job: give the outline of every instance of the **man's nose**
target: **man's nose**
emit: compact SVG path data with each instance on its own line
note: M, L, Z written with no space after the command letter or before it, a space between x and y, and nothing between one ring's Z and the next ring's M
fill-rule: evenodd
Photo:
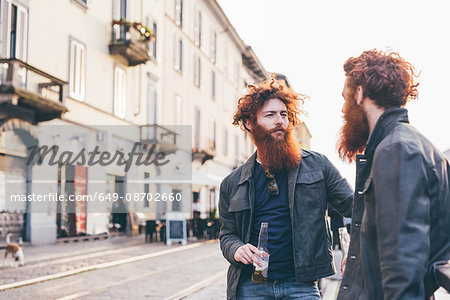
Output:
M275 124L278 125L282 123L282 119L281 115L277 114L275 117Z

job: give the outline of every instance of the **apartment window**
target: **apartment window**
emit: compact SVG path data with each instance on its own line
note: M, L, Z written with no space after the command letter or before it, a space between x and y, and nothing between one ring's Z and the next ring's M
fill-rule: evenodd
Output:
M196 46L201 47L202 45L202 13L199 11L197 11L195 17L194 31L195 43Z
M195 57L194 60L194 84L198 87L202 86L201 85L201 58L199 57Z
M175 22L181 29L183 26L183 0L175 0Z
M120 118L124 118L125 116L126 100L126 74L124 70L118 66L114 66L114 114Z
M216 99L216 74L214 70L212 70L211 77L211 95L212 99Z
M85 97L86 73L86 54L85 45L71 38L70 43L70 53L69 88L69 92L71 97L84 102Z
M123 18L126 19L127 17L127 9L128 7L127 0L113 0L113 19L115 20L119 20Z
M157 57L157 33L158 29L156 21L151 17L149 15L146 19L146 24L148 28L151 28L155 37L155 39L154 40L149 42L149 55L155 60Z
M216 63L217 53L217 32L215 31L212 32L211 41L211 55L210 57L212 62L215 63Z
M216 149L216 120L212 119L211 118L210 127L210 148L215 149Z
M182 123L182 96L177 94L175 95L174 104L174 120L175 118L174 124L177 125L181 125Z
M228 154L228 130L226 129L224 129L223 144L223 152L224 156L227 156Z
M156 88L153 82L148 83L148 124L157 124L157 115L158 117L157 111L158 107L157 102L157 93Z
M181 72L183 72L183 42L181 38L176 37L175 40L175 48L174 46L175 52L175 70L177 70Z
M149 185L149 183L144 183L144 192L146 195L149 194L150 190ZM149 197L145 197L144 203L144 207L149 207L149 203L150 201ZM149 179L150 175L148 172L144 172L144 179Z
M0 57L15 58L25 61L27 61L27 50L28 28L28 9L19 5L13 4L9 1L0 1Z
M201 116L201 112L199 108L196 108L195 117L195 136L194 147L197 149L201 148L200 147L200 134Z
M157 57L157 31L158 33L157 23L155 22L154 21L152 25L153 33L154 37L155 37L153 41L150 42L150 56L154 58L155 60Z

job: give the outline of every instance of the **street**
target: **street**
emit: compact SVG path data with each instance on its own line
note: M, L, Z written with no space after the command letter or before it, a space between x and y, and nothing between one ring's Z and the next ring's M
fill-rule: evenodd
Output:
M184 246L179 245L167 246L161 243L144 244L143 236L132 237L118 236L107 240L39 246L29 246L24 249L26 257L26 265L18 268L7 266L0 267L0 299L131 299L222 299L226 299L226 271L229 263L221 256L218 240L202 241ZM324 300L335 300L341 277L336 276L322 280L322 296ZM444 291L439 290L437 294L437 300L449 300L450 296ZM336 264L340 262L340 251L335 251Z
M50 246L30 247L29 251L25 249L27 261L24 267L15 268L2 266L1 270L0 283L0 298L19 299L110 299L179 299L189 296L193 299L202 299L225 298L225 272L228 264L221 255L217 241L209 241L190 244L186 246L174 246L168 247L160 243L146 244L138 237L140 242L137 246L135 241L129 241L125 238L117 237L107 241L54 245L52 251ZM38 248L51 251L47 253L35 253ZM19 287L3 290L14 284ZM71 252L68 248L76 248ZM36 282L30 285L28 281Z

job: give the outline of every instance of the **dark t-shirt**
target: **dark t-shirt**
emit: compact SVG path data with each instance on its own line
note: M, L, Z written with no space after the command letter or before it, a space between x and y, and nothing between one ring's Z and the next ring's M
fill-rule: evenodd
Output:
M271 180L266 177L263 168L260 163L256 163L254 170L255 196L255 203L250 238L250 243L257 247L260 228L262 222L267 222L269 231L268 248L270 256L269 263L269 271L268 276L270 280L280 280L295 277L292 240L292 228L289 208L287 171L284 171L274 174L276 179L279 191L279 195L269 195L267 188L268 184ZM243 276L250 276L253 271L253 265L251 264L244 267Z

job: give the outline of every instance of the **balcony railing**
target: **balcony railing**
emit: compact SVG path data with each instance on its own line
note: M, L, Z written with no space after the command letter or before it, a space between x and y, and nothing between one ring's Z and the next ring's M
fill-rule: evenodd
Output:
M64 89L66 82L28 64L18 59L0 59L0 102L28 109L31 109L36 115L35 122L45 121L62 116L60 115L68 110L63 104L64 96Z
M141 126L141 141L150 144L154 144L159 145L161 151L168 153L174 153L177 149L177 134L176 132L162 126L155 124L151 125L145 125Z
M153 37L151 31L149 34L146 30L145 27L138 23L131 23L124 21L113 21L112 30L112 39L109 48L110 54L123 56L128 62L128 66L135 66L140 64L144 64L151 59L149 54L150 48L149 42Z
M208 160L213 159L216 155L216 142L212 139L208 138L204 138L200 140L201 142L199 146L201 146L199 148L195 147L192 150L192 161L197 160L201 162L203 164Z

